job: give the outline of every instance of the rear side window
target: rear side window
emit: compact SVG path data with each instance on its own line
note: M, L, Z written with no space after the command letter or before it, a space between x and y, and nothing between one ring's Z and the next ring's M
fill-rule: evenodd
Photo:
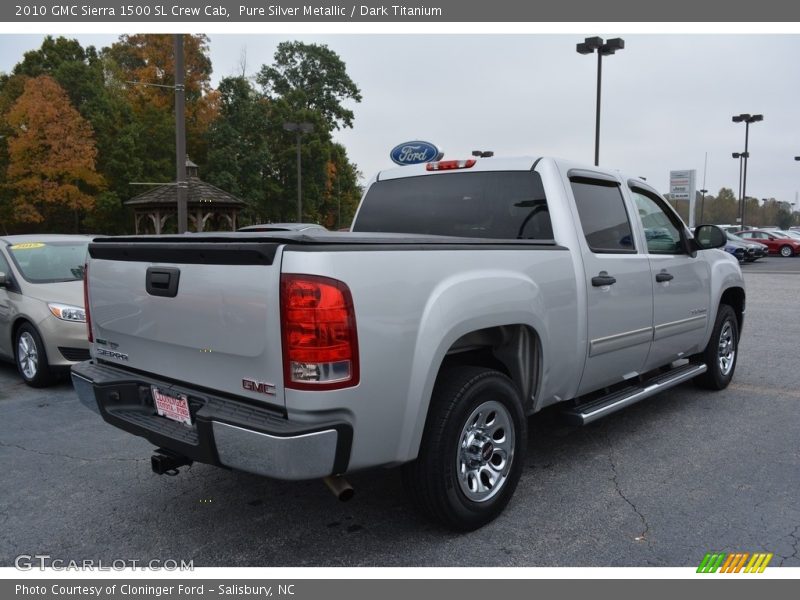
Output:
M595 253L634 253L635 248L631 226L625 207L619 184L594 179L572 178L571 184L584 234L589 248Z
M361 206L353 231L422 234L495 239L526 239L553 240L553 234L548 208L541 179L538 173L527 171L492 171L494 172L447 173L378 181L371 186Z

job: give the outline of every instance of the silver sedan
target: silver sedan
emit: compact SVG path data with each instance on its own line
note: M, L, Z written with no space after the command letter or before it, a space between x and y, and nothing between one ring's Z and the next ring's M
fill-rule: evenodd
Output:
M0 358L15 362L22 378L31 386L42 387L52 383L73 364L90 358L83 298L83 274L88 244L92 238L78 235L28 235L0 237Z

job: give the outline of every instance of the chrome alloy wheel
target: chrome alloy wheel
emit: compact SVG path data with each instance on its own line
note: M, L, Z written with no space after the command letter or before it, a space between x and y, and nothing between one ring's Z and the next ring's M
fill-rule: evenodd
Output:
M508 478L514 453L515 435L512 419L508 409L499 402L492 400L479 405L470 415L462 429L457 456L457 476L460 489L469 500L476 502L485 502L495 496L502 488Z
M725 321L721 331L718 343L718 362L721 375L726 376L730 373L733 367L736 353L733 329L730 321Z
M24 331L20 336L18 341L17 358L21 370L25 377L30 380L36 377L38 370L39 357L37 346L30 332Z

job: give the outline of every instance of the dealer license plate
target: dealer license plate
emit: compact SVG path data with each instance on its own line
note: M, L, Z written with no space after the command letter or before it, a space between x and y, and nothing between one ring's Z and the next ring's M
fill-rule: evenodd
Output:
M157 414L178 422L191 426L191 418L187 396L183 394L174 395L163 392L155 386L151 386L152 394Z

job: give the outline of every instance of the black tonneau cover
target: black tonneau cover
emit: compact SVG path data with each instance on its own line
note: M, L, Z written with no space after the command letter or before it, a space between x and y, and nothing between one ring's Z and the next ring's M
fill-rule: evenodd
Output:
M444 236L383 233L314 231L310 232L279 231L275 232L215 232L178 235L157 235L98 237L89 245L90 257L97 259L150 262L226 264L272 264L278 247L286 244L286 251L355 251L378 250L451 250L480 248L490 250L526 249L564 250L552 240L518 240L448 237Z

